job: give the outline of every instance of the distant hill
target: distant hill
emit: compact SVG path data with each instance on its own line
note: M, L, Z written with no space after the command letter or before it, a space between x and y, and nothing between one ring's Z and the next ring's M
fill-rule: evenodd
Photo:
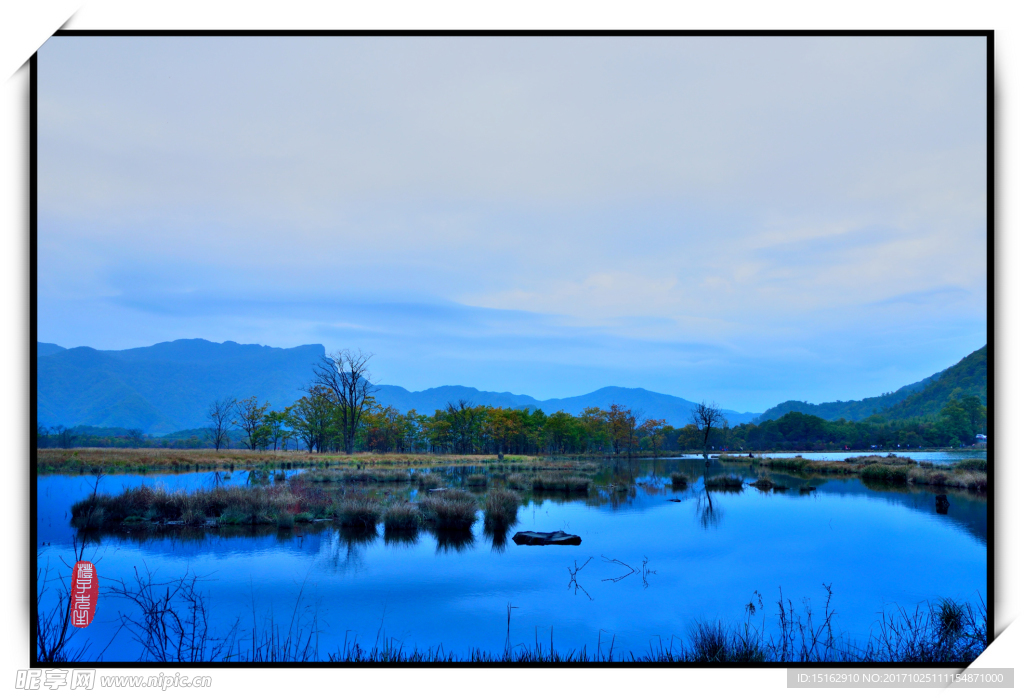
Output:
M86 347L66 349L53 344L38 343L38 420L41 425L89 426L102 428L141 429L147 434L162 435L204 427L209 404L219 398L256 396L262 401L269 401L274 409L282 409L302 397L301 388L313 378L311 368L324 354L324 346L317 344L286 349L193 339L167 342L148 347L116 351L101 351ZM561 410L575 414L590 406L604 409L614 402L643 412L645 418L663 419L677 428L688 423L692 401L639 388L606 387L582 396L547 400L505 392L489 392L463 386L443 386L417 392L382 383L375 397L405 413L412 408L425 415L462 400L478 405L539 408L549 413ZM731 425L754 420L756 414L723 410Z
M539 400L527 395L519 395L507 392L488 392L462 386L446 386L413 392L397 386L380 385L376 397L382 404L390 404L403 413L415 408L419 414L429 414L461 399L473 404L513 408L538 408L549 414L559 411L576 414L589 407L608 408L613 402L635 410L642 410L645 418L665 419L671 425L681 427L690 421L690 411L695 404L682 398L638 388L606 387L584 395L574 397ZM741 413L730 410L722 410L731 425L754 421L758 413Z
M983 404L987 406L987 344L939 374L922 389L913 393L900 402L881 412L879 416L885 419L905 419L915 417L925 417L937 414L951 397L963 398L970 396L977 396Z
M49 343L37 342L37 356L48 356L66 350L65 348L55 344Z
M138 428L147 433L161 434L205 425L207 407L217 398L255 395L279 410L301 397L300 388L312 378L311 367L324 353L323 345L307 345L289 349L226 342L222 344L195 339L162 343L149 347L117 351L99 351L85 346L38 356L38 421L44 425L54 425Z
M976 395L987 405L987 346L972 353L953 366L917 382L903 387L894 392L854 401L839 401L816 404L799 401L786 401L762 413L756 422L778 419L791 411L820 417L832 421L843 419L858 421L877 415L884 419L903 419L913 417L923 417L938 413L955 390L959 396Z

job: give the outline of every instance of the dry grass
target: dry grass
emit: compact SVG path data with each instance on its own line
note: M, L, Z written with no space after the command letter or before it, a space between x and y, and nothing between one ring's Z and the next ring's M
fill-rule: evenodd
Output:
M316 466L347 466L358 468L381 466L422 467L431 465L460 464L474 465L497 462L496 455L382 454L363 453L350 455L338 453L309 453L305 451L254 451L242 449L161 449L75 448L71 449L36 449L39 473L137 472L223 469L232 467L263 466L278 468L306 468ZM517 461L528 463L541 459L534 456L518 456Z
M911 483L937 486L950 487L982 492L987 491L987 473L970 470L953 470L929 469L916 467L909 470L907 474L907 481Z

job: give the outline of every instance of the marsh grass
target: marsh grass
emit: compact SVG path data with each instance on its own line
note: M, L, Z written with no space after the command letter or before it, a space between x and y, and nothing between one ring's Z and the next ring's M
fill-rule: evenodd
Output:
M467 491L450 489L432 493L422 499L420 509L424 517L435 529L469 529L476 520L477 512L477 502L475 497Z
M744 483L743 479L737 476L728 474L713 476L705 479L705 488L709 490L738 490L742 489Z
M511 490L491 490L488 494L484 505L485 517L485 523L495 530L508 527L518 519L518 510L521 503L520 496Z
M407 502L402 502L390 505L385 509L382 517L384 525L385 535L399 531L417 531L421 523L422 518L417 507Z
M780 486L766 474L762 473L756 481L752 483L753 487L764 492L769 491L774 491Z
M532 480L526 475L519 473L508 475L506 481L508 487L512 489L523 490L532 489Z
M423 490L435 489L440 488L443 484L442 478L436 474L427 472L429 473L417 473L415 480L418 489Z
M674 490L680 490L685 489L688 485L688 480L686 475L682 473L671 473L671 485Z
M354 498L342 502L337 509L337 519L341 526L352 528L375 528L381 518L382 512L380 504L372 499Z
M910 469L907 474L907 482L940 487L947 487L965 489L972 491L983 492L987 491L987 473L970 470L927 469L918 467Z
M988 462L986 459L964 459L956 464L956 469L962 470L987 472Z
M907 483L908 473L911 469L909 465L899 464L883 463L879 462L865 465L861 470L859 474L862 480L872 480L899 483Z
M488 477L483 474L471 474L466 479L467 486L473 488L486 488L488 483Z
M590 478L568 475L549 475L545 474L534 477L531 482L531 489L539 491L587 492L592 484Z

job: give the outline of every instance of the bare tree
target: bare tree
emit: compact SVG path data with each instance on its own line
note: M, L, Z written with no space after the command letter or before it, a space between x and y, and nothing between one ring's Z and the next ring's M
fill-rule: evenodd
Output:
M372 356L359 350L355 352L347 349L323 356L319 363L313 369L315 377L313 385L325 388L340 410L343 441L346 453L353 454L355 446L355 437L362 418L363 412L373 404L373 394L378 390L370 381L367 365Z
M706 469L709 465L709 443L712 430L725 425L723 412L714 402L708 403L702 401L691 409L691 420L698 430L702 438L704 460Z
M230 397L213 402L208 411L207 416L210 421L211 426L206 429L214 446L218 452L221 446L228 447L228 429L231 423L236 401Z

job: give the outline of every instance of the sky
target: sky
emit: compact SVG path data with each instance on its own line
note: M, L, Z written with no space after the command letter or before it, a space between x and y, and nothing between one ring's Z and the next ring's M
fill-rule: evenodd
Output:
M645 388L742 411L762 411L784 400L858 399L897 389L951 365L986 342L986 43L980 37L72 37L51 37L38 57L38 337L61 345L119 349L193 337L285 347L314 343L373 352L373 378L415 390L453 383L550 399L581 394L608 385Z

